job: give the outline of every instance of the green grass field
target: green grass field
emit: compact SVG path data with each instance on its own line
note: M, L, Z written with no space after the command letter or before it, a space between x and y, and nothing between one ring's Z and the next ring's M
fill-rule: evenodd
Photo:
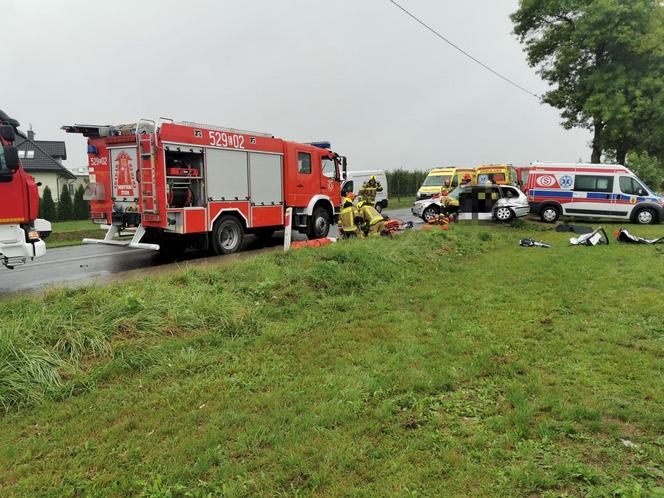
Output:
M517 227L453 226L449 232L434 229L393 238L341 242L324 248L270 253L216 268L198 268L122 284L58 290L5 302L0 317L0 401L5 407L0 426L0 495L5 496L470 496L661 496L664 490L664 255L654 246L568 247L566 235L531 225ZM553 249L520 248L517 241L524 235L555 244ZM630 229L641 235L662 235L664 226Z
M47 248L53 248L77 245L81 244L83 238L103 238L106 232L101 230L99 225L93 223L89 220L75 220L77 221L56 222L52 223L52 232L49 237L45 239Z
M402 198L392 197L394 198L389 198L388 203L388 210L397 209L410 208L415 201L415 197L400 197Z

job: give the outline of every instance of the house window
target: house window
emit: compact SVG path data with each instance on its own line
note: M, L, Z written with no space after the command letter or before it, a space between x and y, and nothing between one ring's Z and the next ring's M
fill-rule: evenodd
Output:
M26 152L26 159L34 159L35 153L35 151L33 150L29 150L27 151Z
M25 152L24 150L20 150L19 149L18 154L19 159L24 159L25 157Z
M74 190L74 186L71 182L69 185L68 183L68 187L70 195L74 195L75 191Z

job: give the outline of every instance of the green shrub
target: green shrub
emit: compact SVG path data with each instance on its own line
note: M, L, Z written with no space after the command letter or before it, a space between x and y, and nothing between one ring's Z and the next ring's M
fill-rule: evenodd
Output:
M69 191L69 185L65 184L62 188L59 198L57 209L57 215L58 221L69 221L74 219L74 210L71 195Z
M42 218L52 222L57 220L57 213L55 205L50 188L46 186L43 191L42 199L41 199L39 215Z

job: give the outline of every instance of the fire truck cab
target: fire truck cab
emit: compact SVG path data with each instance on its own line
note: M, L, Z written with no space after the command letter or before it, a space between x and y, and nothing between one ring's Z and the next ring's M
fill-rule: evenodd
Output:
M16 147L12 145L18 133L19 123L0 110L0 262L5 266L10 269L23 264L28 260L32 260L45 254L46 248L44 241L40 239L40 233L50 233L51 227L49 222L37 219L39 206L39 196L37 186L33 178L24 171L20 163Z
M63 126L64 130L71 133L81 133L88 138L88 151L90 180L85 197L91 201L91 217L94 222L110 225L104 243L122 243L112 238L122 229L136 227L136 233L129 246L178 251L193 243L210 248L219 255L238 251L247 232L265 238L284 227L286 208L293 207L293 228L312 238L325 238L338 213L340 202L340 187L346 168L346 159L331 150L329 143L306 144L286 141L267 134L160 118L157 122L143 119L132 125L83 125Z

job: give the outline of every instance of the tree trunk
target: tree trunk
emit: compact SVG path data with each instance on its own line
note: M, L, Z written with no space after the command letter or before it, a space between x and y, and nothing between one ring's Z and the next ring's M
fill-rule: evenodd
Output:
M596 119L593 121L594 133L592 144L592 148L591 163L600 163L602 154L601 136L604 125L600 120Z
M626 158L628 151L627 147L623 144L620 144L617 149L616 154L616 159L619 164L624 165L625 165L626 159Z

